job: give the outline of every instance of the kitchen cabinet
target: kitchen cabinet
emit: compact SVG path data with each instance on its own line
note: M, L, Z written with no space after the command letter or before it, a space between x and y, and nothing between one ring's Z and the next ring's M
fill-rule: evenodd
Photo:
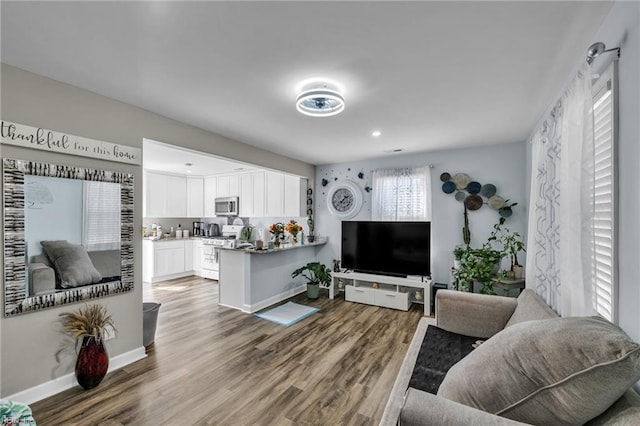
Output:
M193 275L202 276L203 242L199 237L192 239L177 240L171 239L154 241L148 240L143 240L143 281L148 282L154 282Z
M266 182L266 210L265 215L268 217L280 217L284 216L284 174L268 171L265 172Z
M184 240L184 271L189 272L193 271L194 261L194 248L192 240Z
M284 216L291 217L299 217L306 216L306 194L307 180L296 176L288 175L284 175L284 189L283 193L284 205Z
M148 171L144 173L143 192L144 202L143 217L185 217L187 210L187 197L186 193L187 187L187 182L185 177L170 175Z
M192 240L193 252L193 270L195 275L202 276L202 270L203 248L203 244L202 239L198 238Z
M265 217L265 172L259 172L245 173L238 175L239 181L239 215L243 217Z
M204 179L204 192L205 190L204 199L204 217L215 217L215 198L218 197L217 189L218 185L218 177L208 177Z
M253 217L266 217L266 180L264 171L251 173L252 181L252 189Z
M239 176L239 216L244 217L257 217L254 213L253 192L252 174L248 173L244 173Z
M224 197L239 196L239 175L222 175L217 177L217 197Z
M167 195L166 199L165 216L168 217L185 217L187 213L187 182L186 177L167 175L166 190Z
M144 173L143 187L144 209L143 216L148 217L164 217L167 193L166 192L166 175L149 172Z
M194 218L200 218L204 217L204 178L200 177L187 177L187 217Z

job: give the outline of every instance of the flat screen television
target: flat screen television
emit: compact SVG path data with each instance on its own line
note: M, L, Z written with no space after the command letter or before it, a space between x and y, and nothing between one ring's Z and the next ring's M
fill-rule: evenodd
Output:
M414 275L431 276L430 263L430 222L352 221L342 221L341 268L359 272L383 275L400 276Z

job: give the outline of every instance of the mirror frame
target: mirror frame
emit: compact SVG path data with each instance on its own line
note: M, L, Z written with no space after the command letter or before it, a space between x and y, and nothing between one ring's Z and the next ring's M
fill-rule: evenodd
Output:
M26 160L3 159L3 195L4 207L3 212L4 238L3 242L4 254L4 316L7 317L41 310L130 291L134 289L134 257L133 253L134 225L134 176L130 173L107 171L103 170L30 161ZM25 204L24 175L52 177L116 183L120 184L121 204L121 280L57 291L53 293L28 297L27 292L27 269L25 233Z

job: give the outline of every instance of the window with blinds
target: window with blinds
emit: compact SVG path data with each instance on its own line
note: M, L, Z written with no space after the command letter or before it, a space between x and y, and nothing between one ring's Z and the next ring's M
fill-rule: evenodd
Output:
M615 195L616 171L615 163L616 127L616 104L614 72L615 62L610 67L593 86L594 92L593 112L594 116L594 153L595 165L594 188L594 215L593 232L595 245L594 262L595 287L593 292L594 296L594 306L597 313L611 321L616 321L616 302L617 268L615 248L616 244L616 199Z
M430 182L430 168L426 167L375 170L372 175L373 186L372 203L372 220L407 221L419 221L430 220L430 202L429 198Z
M121 223L120 219L121 205L120 185L116 183L87 181L84 181L84 197L83 228L83 245L89 251L120 249L121 231Z

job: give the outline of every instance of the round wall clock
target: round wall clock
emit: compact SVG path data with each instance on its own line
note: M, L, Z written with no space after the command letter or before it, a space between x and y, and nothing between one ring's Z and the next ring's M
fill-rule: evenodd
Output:
M339 180L334 182L328 191L327 196L327 205L330 212L335 216L344 219L351 218L357 214L361 208L363 203L363 199L362 192L359 186L353 182L348 180Z

